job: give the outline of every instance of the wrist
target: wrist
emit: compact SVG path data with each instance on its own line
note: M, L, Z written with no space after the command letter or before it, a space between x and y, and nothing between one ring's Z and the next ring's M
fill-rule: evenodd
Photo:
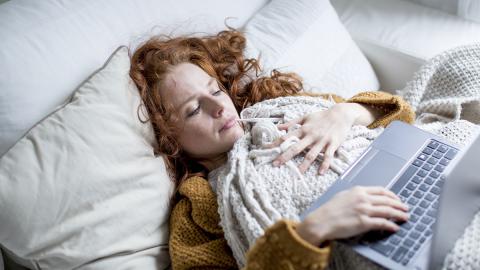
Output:
M299 236L306 241L315 246L320 246L324 243L328 241L329 239L327 236L327 231L324 225L326 225L325 224L318 226L319 222L318 221L312 222L307 218L296 227L296 231Z
M345 112L348 116L350 122L351 121L352 125L360 125L367 126L373 123L379 116L379 112L369 106L357 103L339 103L338 105L342 106L342 110L347 111Z

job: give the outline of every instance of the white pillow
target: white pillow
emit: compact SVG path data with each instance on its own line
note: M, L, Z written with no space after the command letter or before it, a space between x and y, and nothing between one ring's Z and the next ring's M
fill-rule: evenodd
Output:
M70 102L47 117L34 127L0 159L0 243L16 261L32 269L71 269L82 266L82 269L163 269L169 265L168 238L169 199L173 190L173 184L167 175L163 159L154 155L152 146L155 142L151 124L142 124L137 117L137 109L140 99L137 89L128 75L130 62L127 47L122 47L116 51L105 66L86 81L74 94Z
M310 88L312 92L334 93L347 98L359 92L369 90L379 90L379 82L371 66L340 21L335 11L328 0L300 0L296 1L286 0L274 0L264 7L246 24L244 29L247 37L248 56L253 57L260 55L261 63L267 72L274 68L283 71L297 72L304 80L306 91Z
M182 34L194 32L206 32L212 34L224 29L226 16L233 18L226 21L233 26L240 27L258 10L268 1L265 0L220 1L216 0L177 0L173 1L153 0L91 0L71 1L57 0L23 1L16 0L0 4L0 157L33 126L57 107L63 104L84 79L102 65L115 49L122 45L129 45L133 48L140 42L152 34L160 33L167 34Z

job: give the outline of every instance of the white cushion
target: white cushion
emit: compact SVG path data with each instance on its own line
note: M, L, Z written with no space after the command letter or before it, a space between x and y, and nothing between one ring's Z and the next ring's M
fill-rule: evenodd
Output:
M293 1L289 0L274 0L258 12L245 26L248 48L248 56L255 57L260 56L261 63L267 72L274 68L284 71L295 72L302 76L305 82L306 89L315 92L322 92L335 93L347 98L361 91L370 90L378 90L379 86L378 81L372 68L338 18L336 13L328 0L320 0L316 1L306 0Z
M410 0L410 1L422 4L431 7L438 9L443 10L452 14L454 14L462 18L478 22L480 22L480 1L476 0Z
M17 261L33 269L71 269L81 266L85 269L163 269L169 264L168 249L168 235L169 201L174 185L167 175L163 159L154 155L152 146L155 141L151 125L141 123L137 115L137 108L140 103L138 91L128 75L130 62L127 49L123 46L114 54L105 67L92 76L75 92L71 101L47 117L38 124L0 159L0 243Z
M398 0L333 0L332 2L339 14L342 21L355 39L399 51L411 56L426 60L448 49L465 44L480 42L480 24L465 20L457 16L411 2Z
M225 28L225 17L234 17L226 22L238 28L268 1L266 0L224 1L212 0L197 1L189 0L164 1L160 0L86 0L78 1L43 0L39 1L8 1L0 6L0 156L4 154L28 129L63 103L78 85L90 74L101 66L111 54L114 49L122 45L129 45L133 47L152 33L171 33L178 34L194 32L203 32L214 33Z

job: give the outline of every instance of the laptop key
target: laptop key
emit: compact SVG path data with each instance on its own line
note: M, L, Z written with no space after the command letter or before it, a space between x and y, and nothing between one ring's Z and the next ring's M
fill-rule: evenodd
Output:
M411 181L417 184L418 184L423 181L422 180L420 177L416 176L414 176Z
M446 166L443 166L439 164L439 166L438 164L435 168L436 171L440 172L440 173L444 171L445 167Z
M454 159L453 158L457 153L458 152L454 149L450 149L445 155L444 157L450 160Z
M422 160L416 159L415 160L413 163L413 165L417 166L418 167L422 166L423 163Z
M427 193L426 197L424 198L429 201L433 201L436 197L436 196L430 193Z
M417 207L414 211L414 214L416 214L420 216L426 211L421 208Z
M407 197L407 198L410 197L410 196L412 192L405 189L401 192L401 195Z
M377 244L371 245L371 248L380 253L388 257L391 255L394 249L394 246L387 244L379 243L375 243Z
M430 148L426 147L428 148L426 148L421 152L427 155L431 155L433 153L434 149Z
M421 237L423 238L420 238L419 242L422 243L426 240L426 237Z
M438 151L444 153L448 150L448 147L445 145L441 144L438 148Z
M436 149L439 145L440 144L436 141L432 140L427 146L433 149Z
M415 245L413 248L415 251L419 249L421 245L419 244Z
M429 236L432 234L432 230L430 229L429 229L425 231L424 235L428 237Z
M433 186L430 191L435 194L438 195L439 195L441 191L439 187L435 186Z
M429 210L428 212L427 210L427 215L431 217L436 218L436 211L434 210Z
M394 245L398 245L401 241L401 238L400 238L396 236L392 236L391 238L390 236L389 242Z
M417 190L414 194L413 196L420 199L421 198L424 196L424 192Z
M413 231L409 234L409 238L410 237L414 239L417 239L421 236L419 232L415 231Z
M440 162L441 165L446 166L449 164L449 160L445 158L443 158Z
M424 192L428 190L430 187L428 185L424 184L420 185L420 186L419 190Z
M422 170L423 169L427 171L433 170L432 169L433 167L434 166L428 163L426 163L422 166Z
M415 206L418 202L419 200L413 197L411 197L408 201L407 203L411 206Z
M401 229L397 231L396 234L401 237L405 237L403 236L407 235L407 231L405 229L401 228L399 228Z
M418 171L417 175L421 177L424 177L429 173L425 170L422 169Z
M427 227L423 224L420 223L415 226L415 230L420 231L418 232L423 232L426 228Z
M404 257L408 250L402 246L403 247L399 247L394 254L392 258L394 261L398 262L402 261L403 257Z
M439 177L440 175L440 173L434 170L435 171L431 171L429 175L430 176L433 178L435 178L435 179Z
M414 223L418 221L419 217L419 216L414 214L410 216L409 219L410 221Z
M424 208L428 208L429 204L427 201L423 200L422 202L421 200L420 207Z
M425 183L429 185L433 184L435 181L433 178L429 177L427 177L424 182Z
M395 183L392 187L391 190L392 192L397 193L401 190L403 186L405 186L410 178L414 175L418 168L412 165L411 164L408 168L402 175Z
M416 189L417 188L417 184L411 182L405 187L408 189L412 191Z
M433 157L432 157L430 158L429 158L427 162L433 165L437 163L438 161L439 160Z
M433 218L427 216L423 216L425 217L422 217L421 222L426 225L429 225L433 220Z
M438 159L440 159L443 155L443 153L439 151L435 151L432 156Z
M425 161L426 160L428 156L422 153L423 154L420 154L417 158L423 161Z

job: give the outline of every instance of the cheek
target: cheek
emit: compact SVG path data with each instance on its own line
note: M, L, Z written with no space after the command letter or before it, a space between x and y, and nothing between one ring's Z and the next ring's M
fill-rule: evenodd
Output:
M212 143L213 137L210 124L200 120L196 120L185 124L184 127L180 133L178 138L181 146L185 151L196 154L200 154L204 151L205 145L211 145Z

